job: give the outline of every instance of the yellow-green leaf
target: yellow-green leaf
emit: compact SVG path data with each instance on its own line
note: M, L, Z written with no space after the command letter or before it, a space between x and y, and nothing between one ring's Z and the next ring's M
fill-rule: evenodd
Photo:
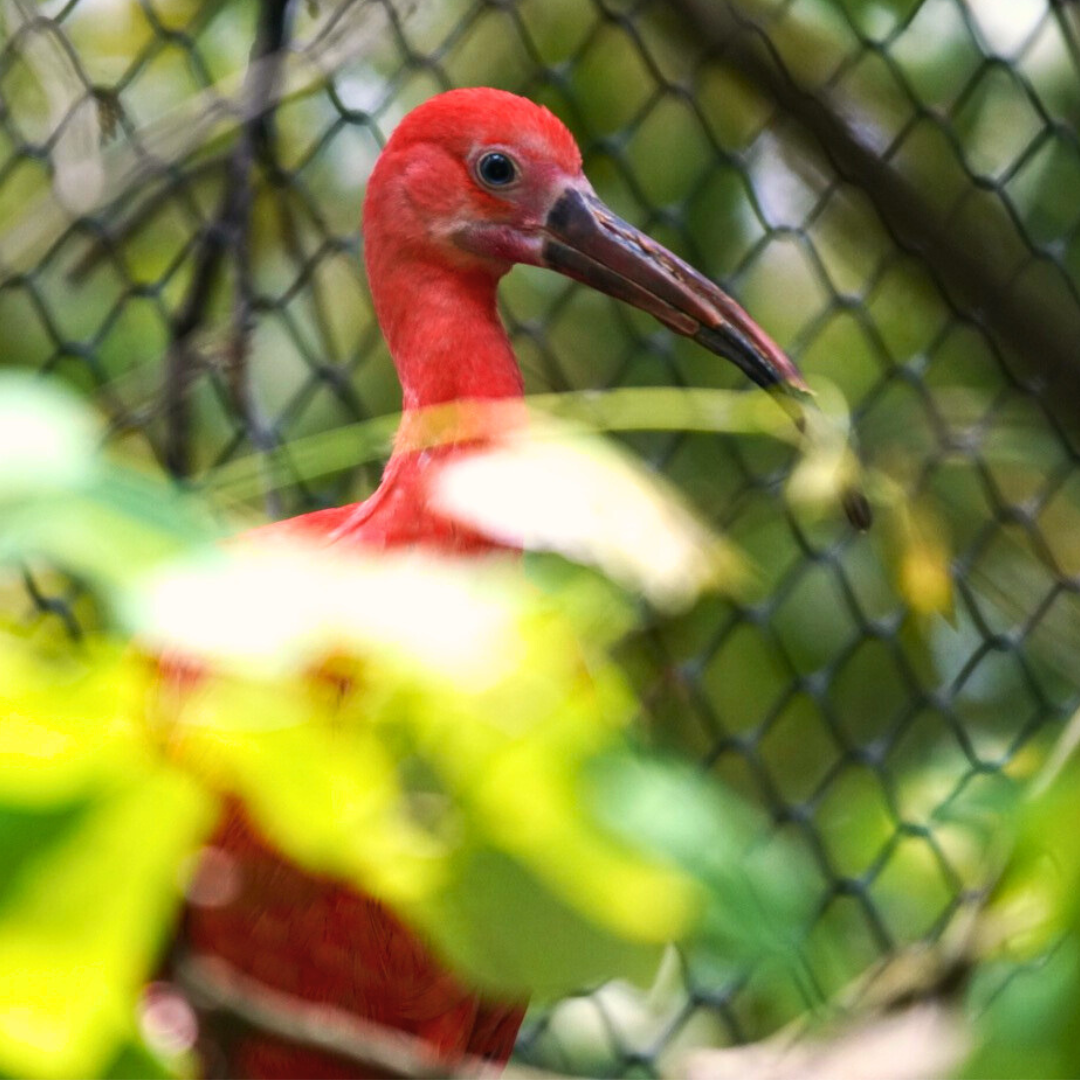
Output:
M179 904L183 887L177 869L213 823L212 802L183 774L163 768L104 786L87 804L77 823L24 861L18 880L4 890L0 913L0 1070L11 1075L48 1078L92 1074L104 1069L133 1032L138 991L149 975Z

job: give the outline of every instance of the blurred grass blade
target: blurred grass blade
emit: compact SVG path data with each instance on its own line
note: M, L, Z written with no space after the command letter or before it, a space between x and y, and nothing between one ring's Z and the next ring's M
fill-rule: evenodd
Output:
M528 405L542 420L550 415L589 430L616 432L633 431L688 431L718 433L759 434L795 441L800 437L788 417L765 395L719 390L690 390L671 388L624 388L615 390L536 395L528 398ZM234 498L254 498L264 493L268 470L273 485L312 479L387 456L402 418L397 413L292 440L287 448L228 462L219 467L209 479L211 489ZM462 406L454 405L425 409L431 446L446 440L444 423L453 417L461 424ZM509 409L503 404L476 405L475 433L481 434L484 416L497 431L505 426Z

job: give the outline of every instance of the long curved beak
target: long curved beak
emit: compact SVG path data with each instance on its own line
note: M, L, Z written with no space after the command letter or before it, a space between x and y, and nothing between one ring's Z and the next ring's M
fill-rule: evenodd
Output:
M766 388L785 386L806 390L802 375L790 359L729 295L672 253L608 209L594 194L569 187L558 199L546 217L541 258L546 266L650 313L675 332L695 340L710 351L733 362L758 385Z

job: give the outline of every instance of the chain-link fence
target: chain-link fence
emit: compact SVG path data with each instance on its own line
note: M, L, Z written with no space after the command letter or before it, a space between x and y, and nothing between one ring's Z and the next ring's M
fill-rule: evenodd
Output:
M0 80L0 312L5 363L50 373L84 390L110 418L114 439L188 483L224 486L234 460L272 452L287 463L296 439L399 407L395 380L371 310L358 257L360 193L379 146L405 111L442 88L482 84L513 89L551 106L580 138L587 171L605 201L730 288L812 377L832 379L851 402L863 456L905 492L909 548L890 551L889 530L857 538L842 520L808 520L777 498L791 453L763 440L703 435L645 435L631 440L754 556L762 576L754 602L706 601L684 618L658 626L627 649L652 738L693 752L810 850L821 878L816 932L844 935L845 960L809 968L799 985L781 985L767 972L705 978L672 969L648 998L616 985L563 1002L525 1025L519 1052L547 1067L598 1074L650 1074L681 1046L755 1039L831 997L867 968L912 942L937 940L986 886L983 856L952 808L1037 758L1077 703L1080 446L1080 8L1064 0L448 0L406 8L377 0L238 0L4 0ZM738 386L734 372L635 314L549 274L518 270L504 286L502 304L530 390L645 385ZM364 497L379 480L377 463L248 492L276 517ZM74 633L92 613L79 593L31 570L26 577L26 608ZM948 616L918 611L936 566L944 551L954 604Z

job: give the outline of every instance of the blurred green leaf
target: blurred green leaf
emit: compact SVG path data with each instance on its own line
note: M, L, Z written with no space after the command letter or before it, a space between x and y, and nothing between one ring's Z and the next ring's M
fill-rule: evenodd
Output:
M143 570L220 537L205 508L162 481L106 460L100 451L98 426L92 414L79 400L56 385L5 372L0 380L0 561L16 561L39 555L96 585L110 601Z
M114 647L89 645L76 655L44 656L16 635L0 632L0 703L5 721L0 726L0 803L32 809L51 810L90 796L104 783L114 782L152 767L153 756L140 723L140 698L148 687L143 666Z
M29 808L22 806L0 804L0 846L4 875L0 882L0 906L11 889L16 888L24 873L34 873L37 859L41 851L57 844L64 843L69 835L83 827L83 819L88 809L88 799L82 798L63 802L55 806Z
M331 560L280 551L187 568L178 588L171 583L149 608L157 646L168 651L172 626L184 653L207 667L196 684L171 693L167 665L159 721L176 753L214 787L239 794L260 826L292 859L321 872L343 877L404 911L472 976L493 985L502 955L506 962L502 988L520 994L530 985L570 990L596 962L581 955L587 935L595 935L600 956L610 958L617 942L635 975L664 942L685 932L702 904L690 876L598 826L577 788L580 772L594 755L612 746L633 714L633 699L603 652L583 649L575 634L591 603L579 596L573 620L564 616L561 602L536 590L518 570L414 556ZM534 972L535 944L511 933L488 953L463 933L477 904L465 884L488 857L507 870L506 887L483 900L507 927L519 926L520 882L531 880L548 923L535 926L537 936L576 935L580 946L563 953L541 952L544 964ZM305 678L266 679L265 672L287 656L289 670ZM245 607L252 596L274 590L273 608ZM611 595L595 589L595 603L607 610ZM233 625L221 612L247 612ZM260 621L256 633L246 629L253 612ZM221 670L233 652L234 674Z
M976 982L971 997L977 1047L958 1075L966 1080L1029 1077L1063 1080L1080 1075L1080 1030L1076 1022L1076 1004L1080 997L1080 942L1074 934L1059 942L1048 956L1029 966L991 965Z
M413 821L398 778L398 762L369 723L342 724L333 709L298 681L268 682L209 676L202 686L185 694L174 732L176 751L210 785L239 795L256 824L287 854L301 864L347 880L391 903L400 903L438 888L444 872L445 847Z
M46 657L10 634L0 637L0 841L0 1068L16 1075L48 1077L99 1073L134 1031L136 999L182 896L179 868L212 823L214 800L185 775L172 768L151 744L139 720L146 687L145 665L132 654L108 647L87 647L81 656Z
M996 1077L1027 1075L1069 1077L1080 1074L1080 1031L1075 1022L1076 1001L1080 998L1080 854L1075 841L1075 823L1080 815L1080 762L1075 755L1078 721L1075 716L1027 798L998 799L999 821L1006 821L1011 847L1005 868L981 916L977 938L983 968L976 972L969 998L977 1046L961 1075Z
M214 787L238 793L264 832L290 856L309 868L343 877L395 906L418 924L464 973L503 993L567 990L602 972L642 977L666 941L698 937L741 958L783 948L783 930L753 914L763 900L790 920L797 905L794 863L748 870L751 820L742 806L692 770L655 772L618 752L637 703L604 651L582 645L576 631L610 609L611 594L601 587L578 594L569 618L564 595L539 592L516 568L416 556L309 558L305 548L253 545L167 578L142 614L156 649L192 657L206 669L196 684L166 695L162 720L175 752ZM537 921L523 935L521 917L521 891L534 889ZM483 898L472 895L479 873L500 872ZM539 949L536 942L566 937L567 950ZM591 773L599 758L611 773L603 783ZM287 678L266 678L275 667Z
M180 903L182 887L177 868L195 848L212 821L206 796L188 779L172 771L158 769L103 788L67 830L39 845L31 860L23 859L22 872L3 892L0 915L0 1066L15 1075L49 1077L95 1074L105 1068L125 1040L132 1038L138 994Z
M171 1068L170 1064L136 1039L131 1039L122 1044L118 1052L102 1074L102 1080L174 1080L178 1070ZM182 1071L180 1075L184 1076L188 1074Z
M678 865L704 886L705 908L691 938L713 955L732 962L772 958L790 962L797 942L809 924L812 878L801 854L788 844L763 844L769 833L768 823L745 804L707 777L701 770L678 760L647 759L639 754L625 752L600 755L585 770L585 781L596 813L615 834L632 839L636 845Z
M461 850L455 859L453 877L425 903L405 909L424 928L454 970L468 973L469 978L491 995L506 997L550 997L618 975L645 983L654 975L664 948L658 943L625 938L587 915L556 892L542 877L505 852L477 846ZM578 870L588 869L574 859L569 864Z
M1008 862L992 894L985 916L989 941L1006 945L1010 955L1028 961L1054 945L1063 933L1080 934L1080 854L1075 843L1074 823L1080 816L1080 763L1070 762L1053 783L1031 800L1014 802L1010 822L1013 843Z

